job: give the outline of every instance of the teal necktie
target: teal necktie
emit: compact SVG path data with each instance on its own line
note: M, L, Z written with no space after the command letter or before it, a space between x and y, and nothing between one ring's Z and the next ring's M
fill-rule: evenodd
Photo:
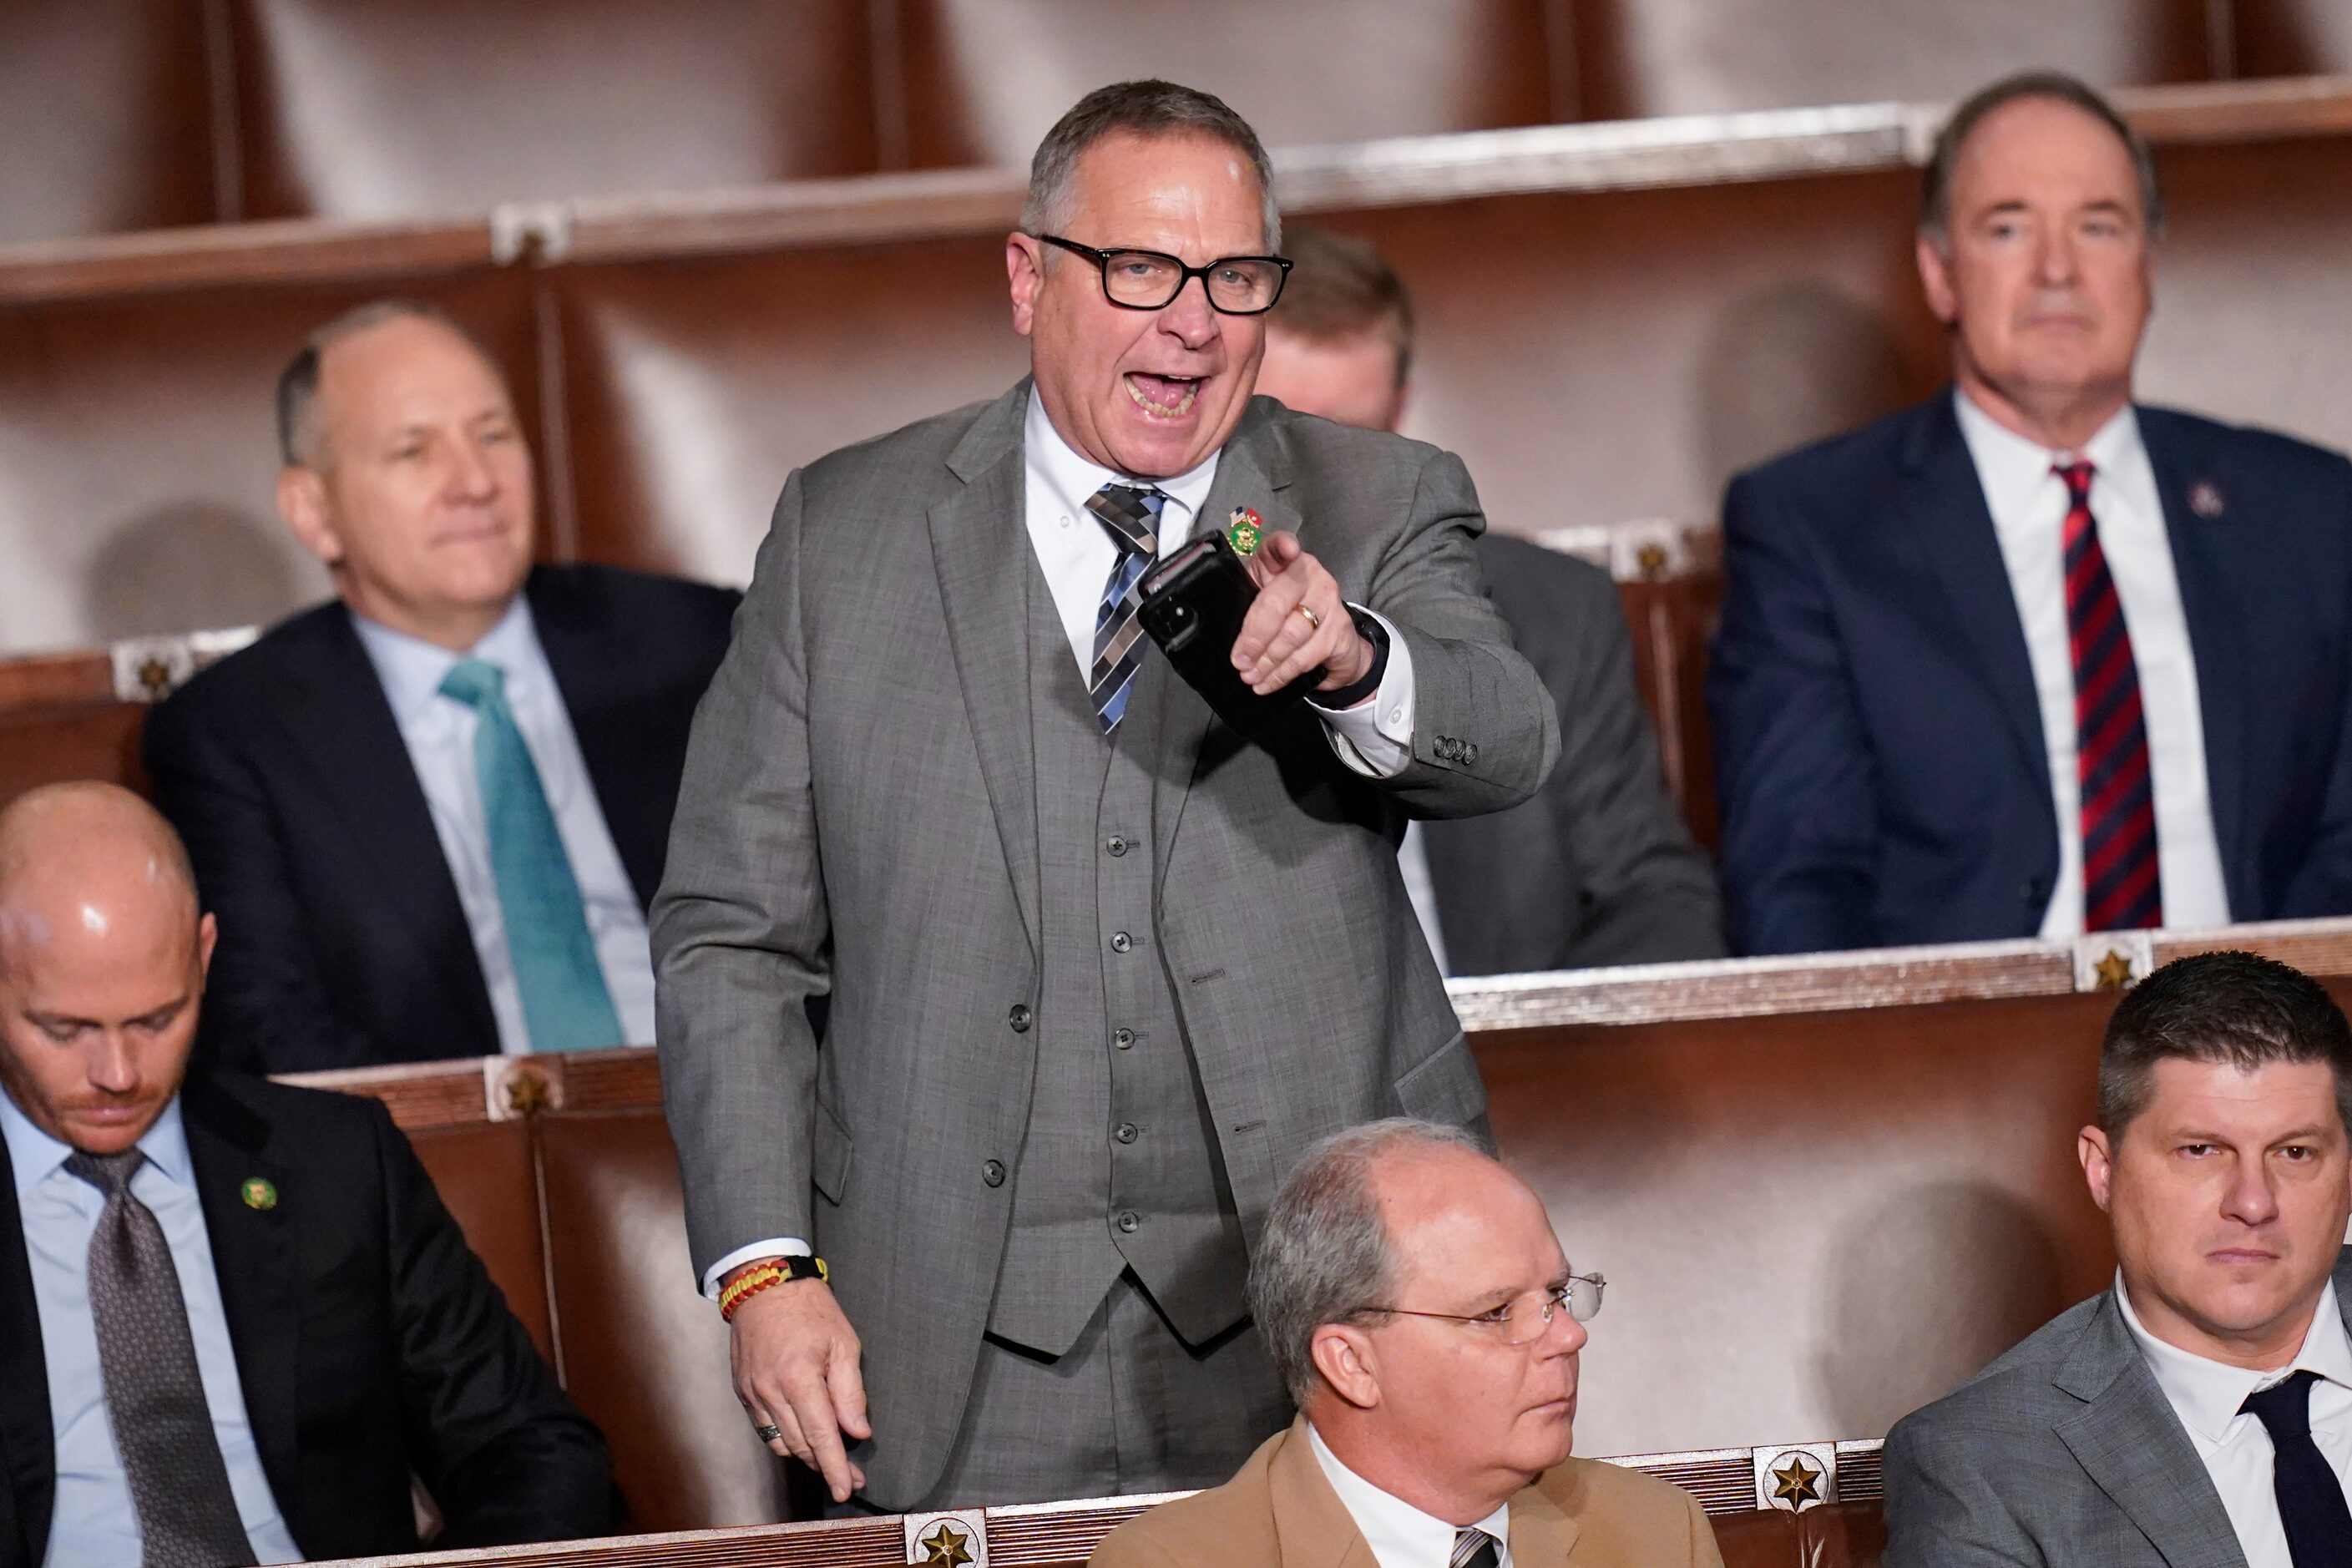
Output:
M490 863L502 911L505 934L532 1047L537 1053L603 1048L626 1043L597 958L580 890L536 767L504 697L502 670L487 661L470 658L457 664L441 683L439 692L476 710L474 760L487 831Z

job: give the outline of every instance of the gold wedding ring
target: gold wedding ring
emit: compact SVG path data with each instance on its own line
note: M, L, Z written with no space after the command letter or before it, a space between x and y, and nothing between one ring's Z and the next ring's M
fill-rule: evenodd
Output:
M1320 617L1310 608L1302 603L1295 606L1296 611L1308 619L1311 628L1318 631L1321 624Z

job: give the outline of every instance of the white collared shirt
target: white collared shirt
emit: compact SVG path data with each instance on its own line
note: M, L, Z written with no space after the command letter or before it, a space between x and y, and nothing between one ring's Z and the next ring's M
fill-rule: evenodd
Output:
M2147 731L2158 837L2163 923L2172 929L2217 927L2230 922L2229 903L2211 809L2196 665L2157 482L2132 407L2126 404L2080 451L2096 468L2089 501L2130 637ZM2022 627L2037 690L2059 832L2060 867L2040 935L2066 938L2083 933L2084 908L2075 704L2063 565L2063 523L2071 504L2066 486L2052 469L2077 454L2053 452L2003 426L1957 389L1953 392L1960 425L1992 519Z
M56 1484L45 1561L49 1565L140 1562L143 1537L109 1414L88 1274L89 1246L107 1199L99 1188L64 1169L72 1150L36 1126L5 1092L0 1092L0 1134L8 1153L40 1329L48 1394ZM147 1158L129 1183L131 1194L153 1215L169 1248L187 1319L204 1395L241 1523L260 1563L300 1562L264 1469L246 1405L177 1097L137 1143Z
M2274 1491L2273 1445L2259 1416L2240 1413L2246 1397L2305 1369L2318 1374L2307 1395L2312 1437L2341 1486L2352 1479L2352 1352L2331 1281L2324 1289L2302 1348L2290 1364L2269 1372L2249 1371L2191 1353L2155 1337L2137 1317L2119 1272L2114 1289L2126 1325L2214 1483L2246 1559L2247 1568L2294 1568Z
M1313 1456L1368 1544L1380 1568L1448 1568L1458 1528L1395 1497L1358 1476L1333 1454L1309 1420L1307 1429ZM1497 1542L1498 1568L1511 1568L1507 1501L1475 1525Z
M538 638L527 601L519 595L504 616L464 656L353 615L352 622L383 687L429 808L488 990L503 1053L527 1055L531 1047L491 863L473 750L478 717L473 708L439 693L440 683L462 657L484 659L501 669L506 701L531 756L582 895L589 928L612 1003L630 1043L651 1043L655 1037L654 984L646 922L604 820L560 689Z
M1055 427L1033 387L1024 426L1025 521L1030 541L1084 679L1091 671L1095 621L1118 552L1103 527L1085 504L1105 483L1154 487L1168 496L1156 538L1162 560L1184 543L1197 527L1220 460L1215 451L1188 473L1165 480L1139 479L1101 467L1076 451ZM1374 777L1392 777L1410 763L1414 711L1413 677L1409 648L1386 617L1378 617L1390 635L1390 656L1381 686L1371 698L1342 712L1315 707L1339 758L1356 772Z

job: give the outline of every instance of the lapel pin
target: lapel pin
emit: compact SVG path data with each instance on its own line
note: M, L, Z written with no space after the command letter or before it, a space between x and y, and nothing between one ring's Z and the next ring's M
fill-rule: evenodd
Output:
M248 1178L241 1185L240 1195L247 1206L257 1211L268 1211L275 1207L278 1200L278 1194L273 1184L266 1178L257 1176Z
M1254 554L1263 542L1264 525L1262 517L1253 508L1236 508L1231 516L1225 536L1227 541L1236 554L1244 558Z
M2219 518L2226 510L2226 500L2219 487L2209 480L2197 482L2189 491L2189 500L2191 510L2199 517L2209 520Z

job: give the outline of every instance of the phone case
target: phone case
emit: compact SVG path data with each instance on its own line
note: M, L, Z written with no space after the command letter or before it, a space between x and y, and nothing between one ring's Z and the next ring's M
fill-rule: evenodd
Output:
M1245 737L1254 736L1305 699L1319 677L1311 671L1277 691L1262 695L1249 688L1231 663L1231 652L1257 590L1245 564L1220 532L1187 543L1145 576L1139 620L1177 670L1226 723Z

